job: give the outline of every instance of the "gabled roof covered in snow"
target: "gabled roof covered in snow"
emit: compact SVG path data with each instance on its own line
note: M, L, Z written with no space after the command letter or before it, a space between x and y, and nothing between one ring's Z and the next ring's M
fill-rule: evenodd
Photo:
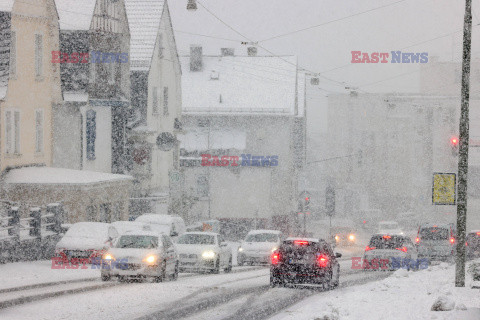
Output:
M59 17L60 27L61 30L89 30L92 20L94 10L96 2L96 0L55 0Z
M190 56L184 56L180 58L182 69L182 99L183 111L187 113L208 112L216 113L265 114L283 114L292 115L296 114L297 93L297 59L293 56L274 57L270 56L202 56L203 71L190 71Z
M10 40L11 18L11 14L8 12L0 12L0 100L4 99L6 95L9 76L10 60Z
M9 12L11 12L13 7L14 1L15 0L1 0L0 3L0 11Z
M131 41L130 53L131 61L131 69L145 71L149 70L151 60L154 51L156 39L159 29L160 21L165 5L165 1L161 0L125 0L125 4L130 31Z

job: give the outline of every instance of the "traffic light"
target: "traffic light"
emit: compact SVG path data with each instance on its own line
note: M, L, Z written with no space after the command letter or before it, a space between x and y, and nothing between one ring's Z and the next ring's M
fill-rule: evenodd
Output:
M304 200L305 200L304 203L304 211L306 212L310 210L309 206L310 202L310 197L306 196Z
M452 153L454 156L458 155L459 145L459 141L458 137L455 136L450 138L450 145L452 149Z

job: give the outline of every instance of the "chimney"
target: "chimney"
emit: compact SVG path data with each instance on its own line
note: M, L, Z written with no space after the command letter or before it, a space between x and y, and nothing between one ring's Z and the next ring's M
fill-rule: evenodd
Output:
M197 71L202 71L203 67L202 56L202 47L199 45L191 45L190 48L190 71L194 72Z
M221 48L221 55L224 56L234 56L234 48Z
M257 47L249 47L247 48L248 56L257 56L257 51L258 51Z

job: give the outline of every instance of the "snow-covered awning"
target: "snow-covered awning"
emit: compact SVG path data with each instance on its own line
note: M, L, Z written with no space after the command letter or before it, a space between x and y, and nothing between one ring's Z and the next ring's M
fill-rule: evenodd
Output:
M60 29L63 30L89 30L93 16L96 0L55 0L56 5L59 17Z
M5 175L5 184L46 184L51 185L55 184L60 185L80 185L93 184L105 182L109 182L128 181L133 180L133 177L126 175L98 172L48 167L25 167L11 170Z
M246 148L246 132L237 130L224 131L218 130L204 131L198 130L188 132L184 135L179 135L178 138L180 141L181 148L190 151L200 150L217 149L233 149L242 150Z
M0 11L9 12L11 12L13 7L14 1L15 0L4 0L0 1Z
M89 95L85 92L64 92L64 101L67 102L88 102Z

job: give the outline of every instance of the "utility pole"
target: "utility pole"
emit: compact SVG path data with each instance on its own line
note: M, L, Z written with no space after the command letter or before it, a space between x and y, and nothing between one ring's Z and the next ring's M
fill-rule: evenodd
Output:
M455 277L455 287L465 287L465 244L466 223L467 205L467 188L469 133L469 97L470 85L469 81L470 77L471 41L472 23L471 0L466 0L465 8L463 46L462 75L461 102L461 109L459 131L459 149L458 172L458 187L457 210L456 268Z

